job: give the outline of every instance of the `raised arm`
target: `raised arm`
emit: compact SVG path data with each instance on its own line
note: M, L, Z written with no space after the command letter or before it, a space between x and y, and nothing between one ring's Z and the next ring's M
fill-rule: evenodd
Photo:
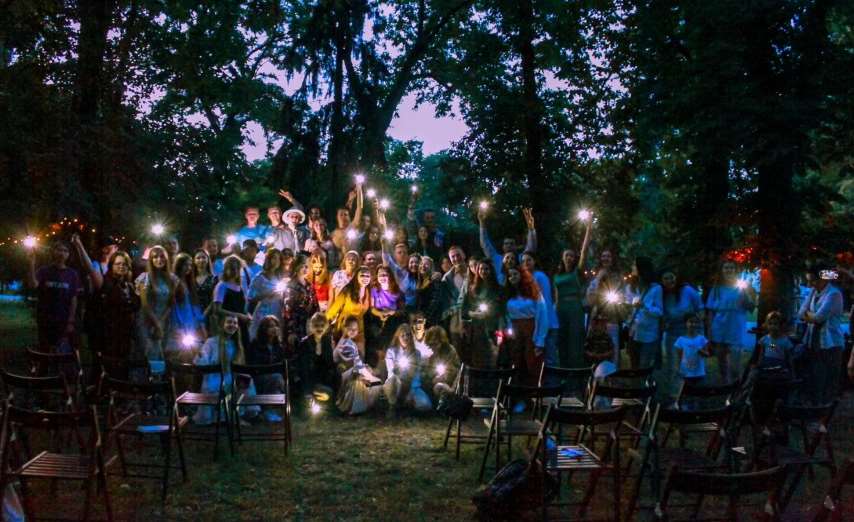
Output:
M295 208L301 211L305 211L304 207L290 192L284 189L280 189L278 193L281 197L285 199Z
M353 219L351 223L351 228L359 228L362 218L363 213L364 201L363 193L361 184L357 184L355 189L356 191L356 210Z
M593 220L592 217L588 219L579 255L577 266L579 273L583 272L585 266L588 247L589 247L589 243Z
M527 228L525 251L535 253L537 249L537 239L535 223L531 208L522 209Z
M82 243L78 234L72 234L71 243L75 249L80 258L81 262L88 272L89 277L91 278L94 289L100 289L103 283L103 277L99 270L95 269L91 260Z
M479 224L479 228L480 244L485 256L489 258L493 263L496 274L501 273L502 259L501 254L496 250L489 237L485 225L486 211L481 209L478 212L477 216Z
M27 256L28 260L27 276L26 281L27 285L32 289L36 289L39 284L36 276L35 259L35 249L31 248L28 252Z

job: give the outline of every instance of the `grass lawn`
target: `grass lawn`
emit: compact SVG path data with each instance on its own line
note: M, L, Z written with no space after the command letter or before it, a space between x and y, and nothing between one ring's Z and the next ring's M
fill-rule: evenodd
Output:
M295 438L290 455L284 456L280 445L245 443L232 458L221 444L219 460L213 461L211 444L187 441L189 481L173 481L165 507L160 504L158 482L133 480L126 482L119 476L110 476L109 488L118 520L311 520L396 521L469 520L475 512L470 498L478 489L477 473L482 449L478 446L464 446L461 462L454 461L453 452L440 449L446 421L437 417L386 420L381 414L351 419L326 412L316 417L295 420ZM0 304L0 337L3 341L4 360L10 363L22 361L21 348L32 341L34 328L29 310L18 304ZM46 487L37 487L37 509L44 516L77 516L81 500L80 491L63 487L54 495ZM831 429L838 462L851 455L854 411L848 394ZM806 479L794 501L815 505L822 499L828 482L827 470L817 469L815 482ZM602 509L610 509L609 479L601 482L596 504Z

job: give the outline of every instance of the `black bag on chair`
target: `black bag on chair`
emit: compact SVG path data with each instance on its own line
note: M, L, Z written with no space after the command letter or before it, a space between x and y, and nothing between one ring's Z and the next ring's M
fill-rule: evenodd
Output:
M517 459L504 466L487 485L471 498L477 509L477 519L486 521L499 520L517 520L522 513L541 507L544 497L551 500L557 492L557 480L549 474L543 472L538 461L532 467L525 459Z
M469 397L458 394L447 394L440 399L436 410L443 415L460 421L464 421L468 418L473 406L473 402Z

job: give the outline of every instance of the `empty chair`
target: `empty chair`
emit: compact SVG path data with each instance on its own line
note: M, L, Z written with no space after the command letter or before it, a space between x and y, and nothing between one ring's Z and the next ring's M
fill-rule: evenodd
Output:
M107 377L102 384L103 388L111 396L106 418L106 433L108 444L116 443L116 458L120 464L122 476L126 478L139 478L160 480L162 485L162 502L166 499L168 492L170 470L174 469L180 471L185 481L187 476L183 447L182 432L188 421L187 416L179 417L170 382L153 382L137 383ZM164 459L159 463L151 461L147 462L128 460L124 442L125 437L141 442L147 438L156 438ZM157 406L157 399L170 406L168 413L164 416L153 413ZM178 454L178 465L172 465L172 445L174 441ZM143 411L122 412L132 402ZM160 471L161 475L154 475L149 470Z
M0 488L4 489L12 480L19 480L27 520L35 520L34 503L29 491L29 482L35 480L50 480L53 485L59 482L71 482L82 483L84 492L83 519L89 519L95 484L104 502L107 520L113 519L102 449L102 440L95 407L81 411L71 412L30 411L13 406L7 406L4 418L0 452ZM14 464L16 455L11 441L20 439L26 433L36 431L54 433L66 429L72 431L78 443L78 453L61 453L48 450L42 451L20 465ZM82 436L81 428L89 429L88 441Z
M236 421L239 408L255 406L280 409L282 413L282 420L283 430L279 432L267 432L243 433L239 421L235 423L237 439L239 444L246 440L269 441L281 441L286 455L292 439L291 418L291 409L289 391L288 363L286 358L282 363L278 363L267 365L249 365L232 363L231 367L235 380L245 375L253 379L257 383L259 378L281 376L281 382L284 393L274 393L250 395L244 390L235 391L231 394L232 402L232 410Z
M178 376L184 376L200 380L209 375L219 375L219 384L217 392L211 393L203 393L187 391L177 396L175 402L178 416L186 415L185 409L190 407L201 408L214 408L212 418L214 426L212 434L198 429L187 429L184 435L184 440L213 441L214 445L214 458L218 457L219 440L221 435L225 435L228 440L230 452L234 454L234 443L229 408L229 398L223 377L223 370L220 364L202 366L185 363L169 363L169 371L171 383L174 391L176 385L175 381ZM220 426L224 422L226 429L225 433L221 433Z
M574 368L566 368L551 366L543 364L538 382L538 386L561 384L563 388L561 397L561 404L555 405L563 408L584 408L587 403L590 390L592 384L593 366ZM554 404L556 397L548 397L543 399L546 406Z
M60 411L75 410L77 405L74 394L67 382L65 375L58 375L39 377L28 375L21 375L10 373L4 370L0 370L4 396L9 403L27 409L42 409L54 411Z
M487 460L494 441L496 471L500 470L501 456L501 445L506 440L508 461L512 459L512 437L517 436L537 437L542 426L543 398L554 396L559 403L563 385L547 386L541 387L516 385L505 383L500 383L491 417L484 420L489 430L479 475L480 480L483 480ZM514 407L518 402L534 401L529 413L515 413Z
M755 508L750 510L751 516L741 517L745 520L754 520L773 521L779 518L779 509L776 496L779 486L785 478L786 472L785 467L780 466L756 472L744 473L711 473L698 471L684 470L674 467L669 471L663 492L655 510L656 519L674 522L678 520L723 520L738 521L740 514L748 513L748 507L738 503L740 497L750 495L763 495L764 497ZM674 514L675 506L671 506L671 498L674 493L697 496L699 500L695 504L690 516L678 519ZM706 518L699 518L699 514L703 509L703 501L706 497L727 498L726 514L722 518L717 512Z
M619 432L623 425L625 408L590 411L557 408L552 406L548 409L539 434L535 451L532 455L531 465L541 465L545 473L555 475L558 480L558 498L549 500L543 487L542 512L542 520L550 520L549 508L579 506L577 515L564 520L576 520L585 516L596 491L596 487L601 476L608 472L612 477L613 516L607 520L620 521L622 479L620 459L620 441ZM607 440L602 450L597 453L593 447L580 442L565 444L561 435L565 430L576 432L597 429L595 428L608 426ZM560 484L565 473L568 477L567 482L568 487L572 476L580 472L585 472L589 474L587 486L583 499L578 503L560 502Z
M476 411L481 410L493 410L498 387L501 382L509 382L516 373L515 369L488 369L474 368L462 363L454 389L455 394L469 398L472 402L472 409ZM455 458L459 461L461 445L467 443L485 443L487 439L487 434L480 434L470 431L466 434L462 428L464 420L453 417L449 419L442 447L446 450L451 437L455 438L456 445L455 452Z

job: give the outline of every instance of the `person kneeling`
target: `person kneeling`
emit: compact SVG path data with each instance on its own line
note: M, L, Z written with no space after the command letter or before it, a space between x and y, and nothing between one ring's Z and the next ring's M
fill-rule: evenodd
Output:
M374 407L379 396L380 389L378 385L381 381L373 373L370 368L364 363L356 341L359 336L359 319L354 316L348 316L344 321L342 335L333 353L333 360L337 367L340 374L340 384L336 404L339 410L350 415L356 415L366 412Z
M247 358L249 365L262 365L283 364L285 357L285 351L281 343L280 324L279 319L272 315L267 315L260 321L255 340L251 343ZM261 394L277 394L286 393L283 374L276 374L262 375L258 376L257 389ZM269 422L281 422L282 418L273 408L266 408L264 412L264 418Z
M433 353L425 365L425 371L428 388L432 390L434 399L441 399L444 395L454 393L454 389L461 364L458 354L454 346L450 344L446 331L440 326L434 326L427 330L424 337L425 343Z
M388 416L392 417L396 414L401 403L412 407L417 411L429 411L432 407L431 399L421 387L421 366L422 362L419 352L415 348L414 338L411 329L407 323L398 327L386 352L385 358L388 376L383 388L389 404Z
M309 321L309 335L300 340L296 352L297 373L299 377L299 389L308 404L313 400L324 402L335 396L338 389L338 377L333 359L333 343L327 319L323 313L318 312L313 315Z

